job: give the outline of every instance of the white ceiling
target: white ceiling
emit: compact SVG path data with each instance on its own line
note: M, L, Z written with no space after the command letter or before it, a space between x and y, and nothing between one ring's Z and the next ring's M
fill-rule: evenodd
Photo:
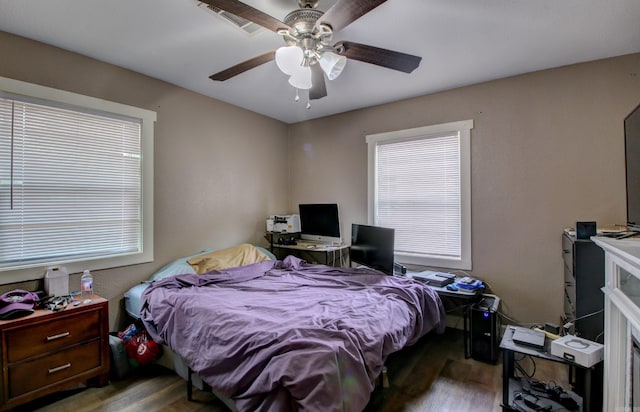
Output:
M257 55L284 45L280 36L264 28L250 36L220 18L208 13L193 0L0 0L0 30L30 38L105 61L265 115L289 123L310 119L495 79L563 65L640 52L640 0L389 0L334 35L333 41L346 40L422 56L422 63L413 73L407 74L352 60L338 79L327 82L328 97L312 101L311 110L306 110L306 91L298 103L294 102L295 91L272 61L224 82L213 82L208 76ZM244 0L250 5L280 20L298 5L296 0ZM318 9L327 10L336 0L321 0Z

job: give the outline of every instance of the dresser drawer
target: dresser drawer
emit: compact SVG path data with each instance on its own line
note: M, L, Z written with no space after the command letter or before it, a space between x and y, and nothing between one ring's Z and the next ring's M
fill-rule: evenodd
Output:
M45 323L13 329L6 332L7 352L7 359L9 363L19 361L33 356L58 350L71 345L100 337L100 312L96 311L85 312L80 316L62 316L58 319L50 320Z
M40 389L101 366L100 341L95 341L75 346L48 356L32 360L9 367L8 376L9 398L13 398L34 390Z

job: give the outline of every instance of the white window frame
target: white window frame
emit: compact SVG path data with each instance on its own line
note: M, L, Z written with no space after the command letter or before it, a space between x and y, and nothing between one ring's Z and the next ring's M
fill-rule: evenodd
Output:
M396 259L399 263L422 266L466 270L472 270L471 229L471 167L470 142L473 120L460 121L370 135L365 136L368 147L368 224L377 225L376 195L377 169L377 146L384 143L411 140L442 134L458 133L460 141L460 179L461 191L460 195L461 207L461 255L460 259L448 259L426 254L420 256L396 253Z
M0 284L12 283L42 278L45 274L46 268L52 265L64 265L69 273L78 273L85 269L97 270L144 263L153 261L154 256L153 235L153 218L154 124L157 117L155 112L131 106L43 86L7 78L0 76L0 91L25 97L51 101L57 104L67 105L89 110L109 113L139 119L141 123L141 168L142 178L141 182L142 196L142 243L140 252L131 254L113 257L96 258L88 260L47 262L25 267L0 270Z

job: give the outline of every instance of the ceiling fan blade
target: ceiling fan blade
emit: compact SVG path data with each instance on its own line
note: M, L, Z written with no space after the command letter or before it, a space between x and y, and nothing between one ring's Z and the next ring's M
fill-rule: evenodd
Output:
M240 63L222 71L214 74L210 76L210 80L222 81L226 80L244 72L254 68L275 59L275 51L270 51L265 53Z
M312 100L319 99L327 96L326 85L323 71L319 64L314 64L310 66L312 75L312 87L309 91L309 99Z
M386 1L388 0L338 0L334 5L327 10L321 18L317 21L316 26L321 23L328 24L332 29L335 32L340 30Z
M291 27L277 19L261 11L243 3L237 0L197 0L207 4L255 23L276 33L281 29L291 29Z
M339 54L351 59L357 60L403 72L410 73L418 67L421 61L421 57L367 45L345 41L336 43L333 47L338 50Z

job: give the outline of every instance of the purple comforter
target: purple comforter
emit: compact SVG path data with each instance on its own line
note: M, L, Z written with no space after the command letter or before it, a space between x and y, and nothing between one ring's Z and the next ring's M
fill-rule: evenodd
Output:
M168 344L207 384L234 400L239 411L361 411L366 405L387 356L416 341L431 330L442 332L444 328L444 311L440 299L431 288L406 278L387 276L373 270L311 265L290 255L283 261L269 261L222 271L214 271L201 275L181 275L153 283L143 294L142 320L155 341Z

